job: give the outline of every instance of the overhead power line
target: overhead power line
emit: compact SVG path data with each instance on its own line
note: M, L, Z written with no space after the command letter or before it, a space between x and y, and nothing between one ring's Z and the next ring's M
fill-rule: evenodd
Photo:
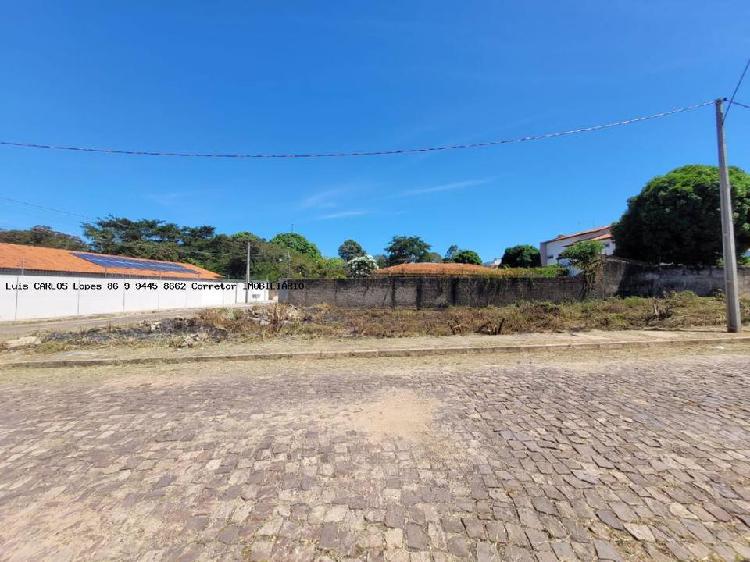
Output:
M734 101L733 104L747 109L750 109L750 105L738 102L739 101Z
M43 210L67 215L91 220L95 220L93 217L73 212L40 205L4 196L0 196L0 199L13 203Z
M636 117L624 120L556 132L505 139L471 143L426 147L344 152L294 153L215 153L130 150L59 145L5 141L0 141L0 145L27 148L114 154L137 156L177 157L200 158L268 159L319 158L376 156L435 152L470 149L541 140L603 130L615 127L666 117L672 115L692 111L713 104L713 100L649 115Z
M725 122L728 114L731 109L732 105L736 103L734 100L736 95L740 88L750 65L750 58L748 58L747 62L742 72L731 96L728 102L727 108L724 114L722 121Z

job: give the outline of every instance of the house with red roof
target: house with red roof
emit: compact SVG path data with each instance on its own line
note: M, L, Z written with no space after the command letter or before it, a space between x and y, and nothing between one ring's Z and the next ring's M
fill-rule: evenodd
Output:
M0 321L9 321L155 310L232 306L237 304L268 302L268 288L260 284L250 285L238 280L226 280L216 273L188 263L154 260L89 252L24 245L0 243Z

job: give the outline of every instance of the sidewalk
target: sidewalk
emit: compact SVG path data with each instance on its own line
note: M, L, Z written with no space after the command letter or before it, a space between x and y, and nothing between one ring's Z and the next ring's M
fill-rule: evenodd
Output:
M728 334L718 329L696 329L683 331L634 330L630 331L595 331L575 333L543 333L496 336L473 335L436 337L323 339L281 338L264 341L210 343L195 347L179 349L162 346L122 346L47 353L35 352L33 348L0 353L0 367L54 367L225 361L238 361L280 359L325 359L342 357L406 357L482 353L553 352L557 350L628 349L681 346L714 345L733 343L750 343L750 334Z

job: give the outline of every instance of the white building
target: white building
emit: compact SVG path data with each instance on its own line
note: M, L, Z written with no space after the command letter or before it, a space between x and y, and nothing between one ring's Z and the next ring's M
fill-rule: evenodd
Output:
M540 243L541 265L551 265L560 264L559 255L569 246L577 242L584 240L597 240L603 242L603 255L612 255L615 250L615 243L609 225L596 228L571 234L561 234L554 238Z
M215 273L190 264L12 244L0 243L0 321L5 321L186 308L219 307L246 303L269 302L267 282L256 282L247 287L243 281L225 280Z

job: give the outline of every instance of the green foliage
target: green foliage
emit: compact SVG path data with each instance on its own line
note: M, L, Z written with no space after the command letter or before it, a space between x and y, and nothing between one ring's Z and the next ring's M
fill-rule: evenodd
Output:
M312 258L321 258L321 254L317 246L298 233L288 232L290 233L279 233L270 240L271 243L296 252L300 254L308 256Z
M370 276L378 267L376 259L369 255L362 255L364 256L359 256L352 259L346 263L346 269L348 277L357 278L362 278Z
M307 277L318 278L346 278L346 262L338 257L332 258L321 257L319 259L312 261L312 268L309 273L300 275L301 278Z
M568 261L570 265L586 273L588 273L595 269L601 262L604 247L601 241L595 240L581 240L569 246L561 253L559 257Z
M502 257L502 265L509 267L518 267L525 268L541 266L541 256L539 250L531 245L525 244L506 248Z
M546 265L548 266L543 266L532 268L527 271L533 272L533 275L528 275L535 277L550 278L563 277L567 275L567 268L563 267L559 265Z
M407 263L423 262L428 261L431 246L425 242L418 236L394 236L389 245L385 248L387 265L392 266Z
M616 255L653 263L673 263L691 265L715 265L722 255L722 244L718 169L714 166L698 165L688 165L676 169L649 182L638 195L629 199L627 209L620 220L612 228L616 244ZM750 246L750 175L738 168L732 166L729 171L732 194L737 255L743 254Z
M456 245L455 244L450 246L446 252L444 259L445 262L453 262L454 260L455 255L459 252L460 248Z
M48 226L38 225L28 229L22 229L6 230L0 231L0 242L4 243L28 245L62 249L83 251L88 249L88 246L81 238L53 230Z
M249 232L242 232L231 235L215 234L214 226L184 227L157 220L144 219L136 221L111 216L95 222L83 224L85 235L91 242L91 249L98 252L162 260L186 262L214 271L228 278L240 279L245 277L248 242L250 246L250 274L253 279L267 279L275 281L281 278L345 277L345 262L339 258L330 259L322 257L315 247L313 252L303 244L299 246L308 250L306 254L287 247L285 243L297 243L299 235L282 236L283 243L271 243Z
M84 236L89 239L91 249L96 252L123 255L158 260L183 261L198 264L205 259L206 246L215 238L215 228L210 226L190 227L181 227L173 223L150 219L132 220L125 218L110 216L92 223L83 223Z
M440 263L444 262L442 257L439 253L435 252L428 252L421 261L423 262L432 263Z
M366 254L362 246L357 242L351 239L347 239L338 247L338 256L346 262L348 262L355 258L365 256Z
M452 261L456 263L479 265L482 265L481 259L479 255L474 251L470 250L460 250L454 253Z

